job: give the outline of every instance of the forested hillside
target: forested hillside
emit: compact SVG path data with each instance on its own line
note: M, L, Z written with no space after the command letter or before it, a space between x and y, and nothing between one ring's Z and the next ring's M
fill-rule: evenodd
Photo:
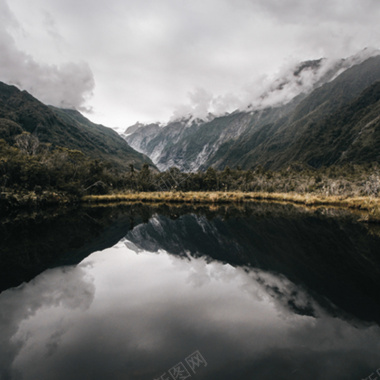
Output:
M13 146L18 135L24 132L29 133L35 144L39 143L50 144L51 148L63 147L80 151L90 158L107 162L121 169L128 168L132 162L136 168L141 168L144 162L152 164L149 158L131 148L114 130L91 122L75 110L65 110L47 106L42 103L26 92L0 82L0 137Z

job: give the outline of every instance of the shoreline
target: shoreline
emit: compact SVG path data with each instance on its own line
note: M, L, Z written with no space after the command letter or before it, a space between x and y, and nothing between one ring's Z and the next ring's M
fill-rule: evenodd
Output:
M349 196L326 196L309 193L302 194L298 193L284 193L252 192L214 192L150 192L128 193L119 193L107 195L88 195L81 198L81 202L94 204L98 203L102 204L119 202L174 203L207 204L212 204L241 203L255 201L265 201L286 203L304 205L309 207L318 206L340 207L352 210L358 210L367 212L362 221L369 222L380 223L380 198L365 196L359 196L355 197Z
M104 195L69 196L63 193L53 192L45 192L37 196L34 192L24 193L0 193L0 211L5 213L25 209L32 209L37 210L52 207L66 207L83 204L94 205L113 205L124 202L137 203L174 204L205 205L215 206L229 204L241 204L260 201L291 204L309 207L325 207L342 208L353 211L360 211L363 215L360 220L369 223L380 223L380 198L367 196L343 196L322 195L310 193L246 192L237 191L223 192L210 191L198 192L171 192L129 192Z

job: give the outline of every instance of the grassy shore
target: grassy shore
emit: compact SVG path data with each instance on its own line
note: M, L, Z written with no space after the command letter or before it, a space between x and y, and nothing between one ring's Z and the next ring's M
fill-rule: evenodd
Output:
M165 204L175 204L212 205L216 206L222 204L261 201L288 203L312 207L338 207L353 210L359 210L362 215L361 220L369 222L373 222L380 223L380 197L358 196L342 196L324 195L309 193L298 193L292 192L288 193L270 192L243 192L239 191L227 192L215 192L211 191L203 192L186 192L174 191L172 192L131 192L117 193L106 195L89 195L85 196L80 199L76 197L70 197L64 194L52 192L47 192L37 195L33 192L17 193L0 193L0 210L8 210L22 208L39 208L45 206L58 206L67 205L75 203L100 204L107 204L125 202L135 202Z
M247 192L144 192L132 193L122 193L107 195L90 195L82 198L82 202L95 203L103 203L122 202L126 201L131 202L180 203L198 203L211 204L234 203L266 200L264 201L282 202L312 206L323 206L342 207L354 210L358 210L367 211L364 220L371 222L380 222L380 198L372 197L326 196L304 193L306 194L292 193Z

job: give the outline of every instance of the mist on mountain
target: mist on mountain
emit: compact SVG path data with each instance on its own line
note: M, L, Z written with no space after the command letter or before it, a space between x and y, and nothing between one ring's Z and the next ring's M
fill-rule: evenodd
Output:
M362 142L360 150L375 151L377 142L376 104L370 109L366 109L366 100L359 101L356 114L347 119L347 107L368 88L380 80L380 62L379 51L375 49L366 49L351 57L337 60L321 59L299 63L283 69L281 75L268 86L266 91L259 90L260 96L250 98L250 103L243 108L217 115L209 110L213 98L206 92L200 90L192 97L194 113L175 118L167 124L151 126L141 126L125 137L128 143L135 149L149 156L161 171L174 166L186 171L194 171L212 166L218 169L222 169L227 166L239 166L246 169L260 165L273 169L278 169L292 162L299 161L313 166L339 164L347 161L348 154L339 157L331 153L336 149L341 153L350 151L349 157L354 157L353 162L363 162L356 151L359 146L358 141ZM359 126L366 121L373 134L373 140L359 138L362 132ZM339 131L331 123L331 115L336 120L346 120ZM366 154L364 161L377 160L376 155ZM317 125L320 135L311 141L310 136L315 134ZM363 113L368 116L365 120L361 117ZM372 93L378 91L376 86Z

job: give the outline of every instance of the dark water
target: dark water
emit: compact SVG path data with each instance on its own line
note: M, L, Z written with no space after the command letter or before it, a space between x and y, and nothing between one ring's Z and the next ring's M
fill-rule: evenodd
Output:
M379 231L358 222L352 215L329 210L309 211L281 205L253 204L242 208L202 209L136 206L81 209L63 213L3 219L0 246L0 380L167 379L360 379L380 377L380 319L380 244Z

